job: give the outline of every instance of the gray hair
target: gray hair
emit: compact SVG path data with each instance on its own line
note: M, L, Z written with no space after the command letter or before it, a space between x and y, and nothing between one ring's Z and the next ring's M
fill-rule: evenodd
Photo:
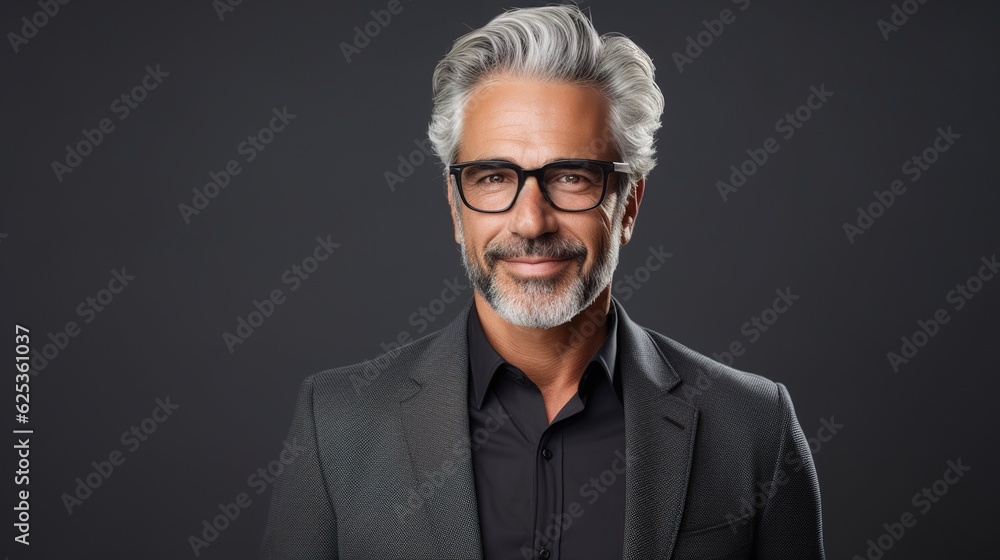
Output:
M503 74L574 83L594 87L608 99L610 107L608 126L613 147L622 161L630 165L628 188L647 175L655 165L654 133L659 129L665 101L654 79L654 66L649 56L630 39L618 33L598 34L589 18L575 4L513 9L496 17L483 27L472 31L456 40L451 50L436 66L433 76L433 109L428 134L434 150L443 163L445 176L458 154L464 111L476 87L491 78Z

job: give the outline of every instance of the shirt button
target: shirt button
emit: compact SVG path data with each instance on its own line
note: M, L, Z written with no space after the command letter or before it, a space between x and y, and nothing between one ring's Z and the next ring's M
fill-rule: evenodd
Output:
M553 456L553 452L548 448L544 448L542 451L542 455L546 460L550 460Z
M550 556L550 551L545 548L541 548L538 553L539 557L543 559L544 560L549 558Z

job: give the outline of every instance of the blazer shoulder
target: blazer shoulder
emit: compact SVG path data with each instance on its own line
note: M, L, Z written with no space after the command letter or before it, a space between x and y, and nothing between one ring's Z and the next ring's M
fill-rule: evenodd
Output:
M676 371L682 382L675 392L690 403L714 408L722 406L773 415L784 407L787 393L782 385L762 375L737 369L720 362L688 347L660 333L644 327L644 331L648 334L667 362Z
M440 329L403 345L393 348L370 359L317 372L304 379L303 384L312 385L316 401L335 406L351 408L368 403L380 403L385 401L387 395L395 394L394 389L408 382L410 373L416 365L422 361L430 348L441 336L444 329Z

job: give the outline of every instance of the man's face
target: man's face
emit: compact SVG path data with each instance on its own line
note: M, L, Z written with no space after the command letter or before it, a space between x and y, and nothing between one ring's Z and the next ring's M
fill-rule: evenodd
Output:
M602 205L589 211L573 213L557 210L547 203L535 178L527 178L512 208L502 213L479 213L455 202L454 177L449 177L449 197L455 229L455 239L461 246L464 267L475 289L501 317L512 324L536 328L549 328L565 323L589 306L610 283L618 261L619 246L629 240L643 185L619 215L614 215L617 188L626 176L613 173L608 184L608 194ZM614 161L616 157L607 130L609 103L597 90L581 85L504 77L479 86L467 106L457 162L492 159L507 159L526 169L535 169L553 160L578 158Z

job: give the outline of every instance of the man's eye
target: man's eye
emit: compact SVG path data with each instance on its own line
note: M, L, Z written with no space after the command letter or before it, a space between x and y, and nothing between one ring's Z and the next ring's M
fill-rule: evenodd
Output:
M477 180L477 183L482 184L498 184L503 183L507 181L507 177L503 174L499 173L495 173L489 174L483 176Z
M559 184L577 186L587 186L597 183L594 178L584 174L572 173L566 173L557 176L555 181Z

